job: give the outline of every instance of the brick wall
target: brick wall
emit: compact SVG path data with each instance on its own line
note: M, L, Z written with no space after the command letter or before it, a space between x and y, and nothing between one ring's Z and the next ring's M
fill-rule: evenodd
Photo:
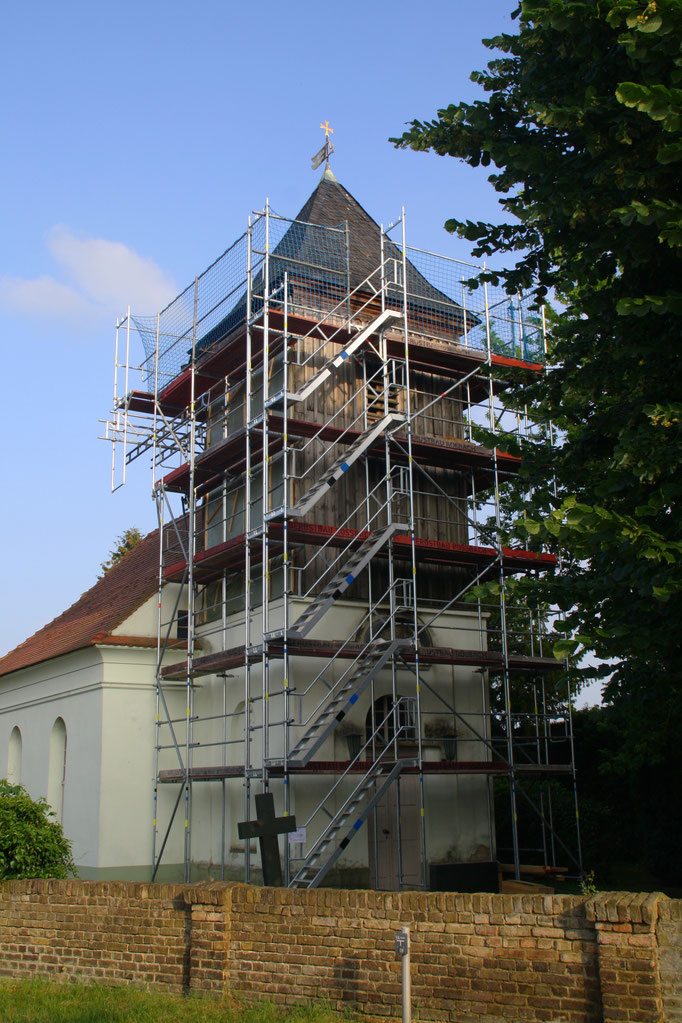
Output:
M657 930L659 967L661 980L663 1013L664 1020L682 1021L682 900L666 900L659 905L659 914Z
M594 897L404 893L329 890L297 891L251 887L240 884L159 885L64 881L31 881L0 884L0 976L35 975L126 982L173 991L233 992L286 1004L320 998L376 1017L400 1018L400 965L394 954L394 933L403 926L410 927L414 1019L468 1023L563 1021L569 1023L682 1023L682 903L657 894L608 893Z
M6 882L0 885L0 974L6 976L44 974L88 980L104 979L129 982L180 992L189 985L189 929L191 916L184 898L182 885L156 885L35 880Z
M507 1014L509 1019L548 1020L558 1016L573 1021L600 1020L597 951L594 931L586 926L583 899L557 896L475 895L404 893L400 895L362 891L299 891L267 890L238 886L232 894L231 981L233 988L249 994L260 994L287 1003L302 995L312 998L323 993L335 1003L372 1011L377 1016L400 1017L400 964L394 953L394 932L404 925L411 929L412 991L419 1018L431 1020L482 1020Z

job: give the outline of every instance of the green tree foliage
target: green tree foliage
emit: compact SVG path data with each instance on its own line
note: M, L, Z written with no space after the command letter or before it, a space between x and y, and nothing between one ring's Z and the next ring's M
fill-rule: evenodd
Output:
M488 279L503 279L508 289L533 288L540 300L554 292L563 310L551 319L549 372L533 380L522 376L513 383L509 401L526 403L535 419L552 425L556 446L550 446L550 431L519 444L497 437L497 443L524 455L521 485L505 490L506 511L517 518L516 535L561 556L561 571L535 587L538 601L559 606L565 613L565 636L554 649L558 656L591 649L608 664L606 696L628 708L628 757L665 758L672 750L682 723L679 619L682 615L682 548L678 507L682 485L682 365L679 346L682 309L682 207L679 188L682 163L682 3L668 0L523 0L517 12L520 32L485 41L501 54L472 77L489 95L481 101L448 106L432 121L414 121L395 145L457 157L471 164L498 168L490 177L507 219L498 225L450 219L445 227L474 243L477 257L514 253L518 264ZM534 490L530 501L523 495L530 482Z
M108 571L117 564L132 550L142 541L143 537L139 529L135 527L128 528L117 538L116 545L110 553L109 557L105 562L101 563L101 573L98 578L102 579Z
M64 878L75 873L70 841L65 838L61 825L53 818L50 806L44 799L32 800L22 785L10 785L6 780L0 778L0 880L36 878Z
M630 727L628 702L618 700L613 704L574 712L575 754L579 769L581 835L584 861L589 870L594 870L598 884L639 891L647 888L663 890L675 898L682 893L679 850L682 845L682 816L676 796L682 788L682 761L674 754L655 759L630 758L628 745L623 740Z

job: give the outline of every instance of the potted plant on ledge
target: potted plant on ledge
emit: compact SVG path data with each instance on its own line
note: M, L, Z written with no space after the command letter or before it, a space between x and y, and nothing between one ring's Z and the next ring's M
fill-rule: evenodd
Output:
M443 752L443 756L446 761L453 761L457 759L457 733L454 718L437 717L426 722L424 730L425 737L440 740Z
M336 735L345 739L347 743L349 758L351 760L358 756L362 748L364 737L361 725L350 722L344 722L336 730Z

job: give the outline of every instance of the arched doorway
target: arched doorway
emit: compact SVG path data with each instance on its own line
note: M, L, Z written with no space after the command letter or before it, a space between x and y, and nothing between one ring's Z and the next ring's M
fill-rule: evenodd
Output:
M368 846L371 884L376 889L392 891L421 886L420 855L421 834L419 796L419 780L417 775L402 773L378 801L371 817L368 832ZM412 701L398 700L394 710L394 698L390 693L379 697L369 709L365 719L366 739L374 738L375 757L407 759L415 759L417 739ZM388 748L396 737L398 731L397 752Z

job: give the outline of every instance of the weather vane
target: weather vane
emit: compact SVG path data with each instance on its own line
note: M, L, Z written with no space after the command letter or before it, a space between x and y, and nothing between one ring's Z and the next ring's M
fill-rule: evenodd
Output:
M320 127L325 133L325 142L322 148L316 153L312 159L312 169L315 170L321 165L323 161L326 161L326 169L329 169L329 157L334 151L334 147L329 135L334 133L334 129L330 127L326 119L325 122L321 123Z

